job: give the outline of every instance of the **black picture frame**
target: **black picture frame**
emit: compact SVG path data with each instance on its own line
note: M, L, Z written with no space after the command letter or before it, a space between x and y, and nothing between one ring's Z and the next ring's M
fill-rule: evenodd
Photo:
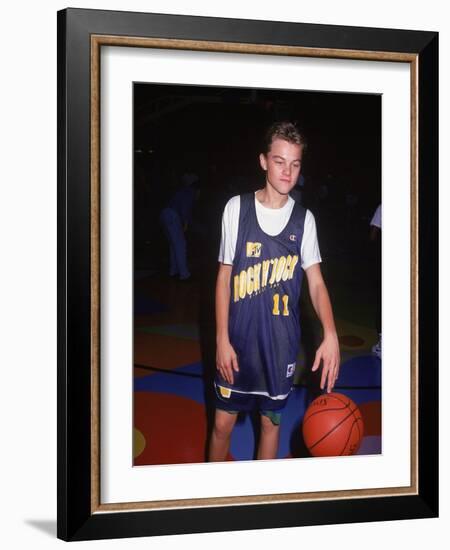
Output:
M62 540L81 540L328 524L436 517L438 513L438 139L438 33L431 32L185 16L76 9L58 11L58 534ZM100 508L92 490L98 483L96 464L92 461L93 431L98 428L92 403L99 381L92 377L92 361L98 359L98 344L92 338L99 321L92 311L100 306L94 299L96 281L92 265L97 265L96 249L92 247L93 223L100 212L92 204L92 184L97 175L91 162L95 152L92 130L95 117L92 90L92 53L103 44L101 37L112 37L123 45L139 45L139 39L163 39L169 41L194 41L197 49L210 49L202 44L218 43L257 48L259 44L276 48L295 47L304 49L303 55L376 59L406 56L414 66L416 93L416 141L412 152L413 170L417 172L417 296L415 325L418 333L417 422L417 494L331 499L296 502L211 505L165 509L106 511Z

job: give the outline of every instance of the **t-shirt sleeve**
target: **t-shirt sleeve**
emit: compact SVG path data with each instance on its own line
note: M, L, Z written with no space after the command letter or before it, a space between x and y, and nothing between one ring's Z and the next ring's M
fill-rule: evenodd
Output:
M315 219L312 213L308 209L305 216L304 230L301 248L302 264L302 268L305 270L312 265L322 261L319 248Z
M229 200L225 207L222 217L222 221L221 240L218 261L225 264L232 265L234 260L237 238L238 225L239 221L240 201L240 196L235 196Z

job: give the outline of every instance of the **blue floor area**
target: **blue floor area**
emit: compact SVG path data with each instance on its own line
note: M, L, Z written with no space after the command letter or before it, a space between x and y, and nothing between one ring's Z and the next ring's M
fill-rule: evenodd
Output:
M363 355L350 358L341 365L338 380L338 384L342 386L381 386L381 360L372 354L370 355Z
M289 455L294 456L305 456L306 452L303 446L303 440L301 434L301 424L305 411L311 400L307 388L295 388L290 396L282 417L279 448L277 458L284 458ZM247 414L243 420L239 420L233 432L232 437L230 451L234 458L238 460L252 460L255 446L255 436L251 420ZM346 389L345 394L357 404L380 400L381 394L380 389ZM339 388L335 388L335 392L339 392Z
M371 356L361 356L350 359L342 364L338 383L333 391L344 393L357 404L381 400L381 364L380 360ZM202 363L194 363L166 372L155 372L147 376L136 378L134 384L135 391L145 391L161 393L169 393L192 400L203 405L205 397ZM301 423L305 410L312 399L306 387L295 387L291 394L283 414L281 426L278 458L284 458L288 456L307 456L307 452L302 448ZM243 415L238 420L233 431L230 448L230 452L235 460L250 460L254 457L255 441L255 433L250 415ZM380 438L373 438L363 442L360 452L378 452L381 444Z
M144 377L135 378L134 383L134 391L148 391L164 393L170 393L182 397L191 399L201 404L204 404L204 384L202 376L202 367L201 363L196 363L178 368L172 371L162 372L157 372ZM183 376L175 373L188 374L193 376Z
M296 448L301 446L302 438L300 433L301 427L301 422L308 403L308 393L306 388L295 388L290 395L287 405L283 412L280 433L280 440L277 458L284 458L289 455L296 455ZM236 460L250 460L254 458L255 448L255 431L252 425L252 418L248 415L244 415L238 421L233 431L230 448L230 452ZM255 422L260 422L257 418Z

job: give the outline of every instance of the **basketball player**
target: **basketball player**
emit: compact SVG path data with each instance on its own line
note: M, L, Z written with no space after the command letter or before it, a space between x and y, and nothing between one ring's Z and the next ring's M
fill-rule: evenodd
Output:
M338 375L340 357L338 341L330 300L319 266L320 259L313 215L288 195L299 177L305 141L296 126L288 121L272 125L267 134L264 153L260 154L259 161L265 173L265 187L254 193L234 197L226 204L222 221L222 238L219 259L220 264L216 285L216 334L217 344L216 361L217 371L215 381L216 405L215 420L209 451L209 461L224 461L227 455L232 431L239 411L259 410L261 417L261 433L257 455L257 459L274 459L277 453L281 415L292 387L300 341L299 302L303 273L306 273L311 300L323 328L323 341L317 350L312 370L316 371L322 362L321 388L331 392Z

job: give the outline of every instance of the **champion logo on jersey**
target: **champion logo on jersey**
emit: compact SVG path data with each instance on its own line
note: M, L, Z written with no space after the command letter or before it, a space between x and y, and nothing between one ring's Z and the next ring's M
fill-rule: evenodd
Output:
M294 242L298 239L297 238L295 234L291 234L289 237L290 240Z
M288 364L287 369L286 376L287 378L292 376L294 374L296 363L291 363L293 364Z
M260 257L261 253L262 244L257 242L253 243L254 242L247 242L246 245L246 256L249 257L256 257L256 258Z

